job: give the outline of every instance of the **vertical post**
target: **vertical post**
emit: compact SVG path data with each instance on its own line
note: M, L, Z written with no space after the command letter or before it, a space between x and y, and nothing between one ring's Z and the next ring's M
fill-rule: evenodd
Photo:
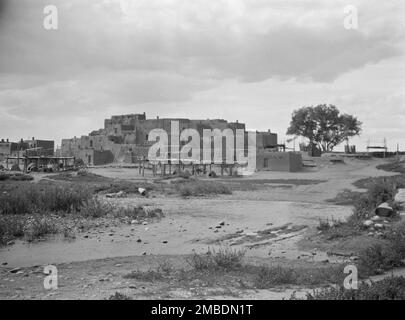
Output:
M222 164L221 162L221 176L223 176L224 172L223 162Z

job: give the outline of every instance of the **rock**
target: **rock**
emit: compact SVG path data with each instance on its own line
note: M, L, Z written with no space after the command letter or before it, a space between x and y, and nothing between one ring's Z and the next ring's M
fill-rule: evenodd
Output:
M13 241L9 241L5 244L10 245L12 245L16 243Z
M132 219L131 224L137 224L140 222L137 220L133 220Z
M8 264L7 262L3 262L2 265L4 266Z
M143 251L142 255L146 255L148 253L144 252Z
M16 268L15 268L9 271L11 273L16 273L22 270L22 269L18 267Z
M147 195L146 194L146 189L142 188L138 188L139 195L140 194L143 196Z
M401 204L405 204L405 189L398 189L398 191L394 198L395 201Z
M167 244L168 242L169 241L166 240L162 241L162 243Z
M108 198L121 198L125 196L125 192L123 191L118 191L120 192L107 194L105 196Z
M379 221L383 219L379 216L377 215L374 216L370 219L375 222L375 221Z
M370 232L369 231L368 236L374 236L374 233L372 232Z
M145 225L148 225L148 222L145 221L141 224Z
M139 239L138 238L136 242L141 243L142 241L140 238Z
M224 226L225 225L225 221L223 221L219 222L219 224L220 226Z
M363 222L363 226L368 227L372 226L374 223L372 220L367 220Z
M386 217L392 216L393 212L392 206L391 208L387 202L380 204L375 210L375 214L379 216Z
M373 226L377 229L383 229L384 227L384 225L382 224L376 224Z

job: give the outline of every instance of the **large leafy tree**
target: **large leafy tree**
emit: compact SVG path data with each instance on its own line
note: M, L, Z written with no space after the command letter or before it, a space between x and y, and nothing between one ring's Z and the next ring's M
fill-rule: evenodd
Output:
M333 105L322 104L317 106L303 107L293 112L290 126L287 131L287 135L301 136L309 139L310 145L315 145L324 151L332 151L334 147L353 136L359 135L361 131L361 127L362 123L354 116L346 114L341 114L339 110Z

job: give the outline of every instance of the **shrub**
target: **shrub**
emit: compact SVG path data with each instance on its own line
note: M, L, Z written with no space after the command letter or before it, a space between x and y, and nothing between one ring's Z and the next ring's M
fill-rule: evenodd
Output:
M9 241L17 237L20 237L24 235L24 229L25 223L24 219L20 216L2 215L0 215L0 245L4 245Z
M364 275L370 275L382 273L385 270L391 269L402 265L402 258L401 254L388 244L383 244L377 243L361 251L359 255L359 271Z
M213 250L209 250L206 254L200 254L194 253L191 257L187 259L188 264L196 271L209 271L222 270L226 271L235 270L239 269L241 266L241 262L246 252L242 250L233 250L228 248L226 249L220 249L217 251Z
M80 210L81 215L85 217L92 218L98 218L103 217L109 214L109 213L113 213L114 209L113 205L109 203L105 202L101 200L96 196L85 201Z
M40 216L36 215L28 222L26 228L25 232L25 236L28 241L32 241L39 238L43 238L45 236L53 234L57 234L59 231L56 222L52 219L46 216Z
M347 290L341 285L338 287L332 287L316 290L311 294L307 294L306 299L311 300L405 300L405 277L392 276L377 282L365 283L364 282L360 283L358 289Z

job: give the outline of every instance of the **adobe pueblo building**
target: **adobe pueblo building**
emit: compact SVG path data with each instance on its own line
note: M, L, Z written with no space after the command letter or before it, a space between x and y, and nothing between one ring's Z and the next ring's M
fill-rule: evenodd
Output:
M79 138L63 139L60 152L63 157L73 157L82 159L86 165L103 165L113 163L136 163L142 159L147 159L149 149L156 141L148 141L150 131L154 129L164 129L168 134L170 143L171 125L172 121L178 121L180 132L186 129L194 129L203 137L203 129L218 130L231 129L235 134L237 129L243 130L247 136L246 127L244 123L237 122L231 122L221 119L193 120L180 118L161 118L147 119L145 113L141 114L133 114L113 116L111 118L104 121L104 128L92 132L88 135ZM279 152L280 148L284 148L277 141L277 134L269 132L256 132L257 164L257 169L262 170L266 170L297 171L301 169L301 155L289 152Z

